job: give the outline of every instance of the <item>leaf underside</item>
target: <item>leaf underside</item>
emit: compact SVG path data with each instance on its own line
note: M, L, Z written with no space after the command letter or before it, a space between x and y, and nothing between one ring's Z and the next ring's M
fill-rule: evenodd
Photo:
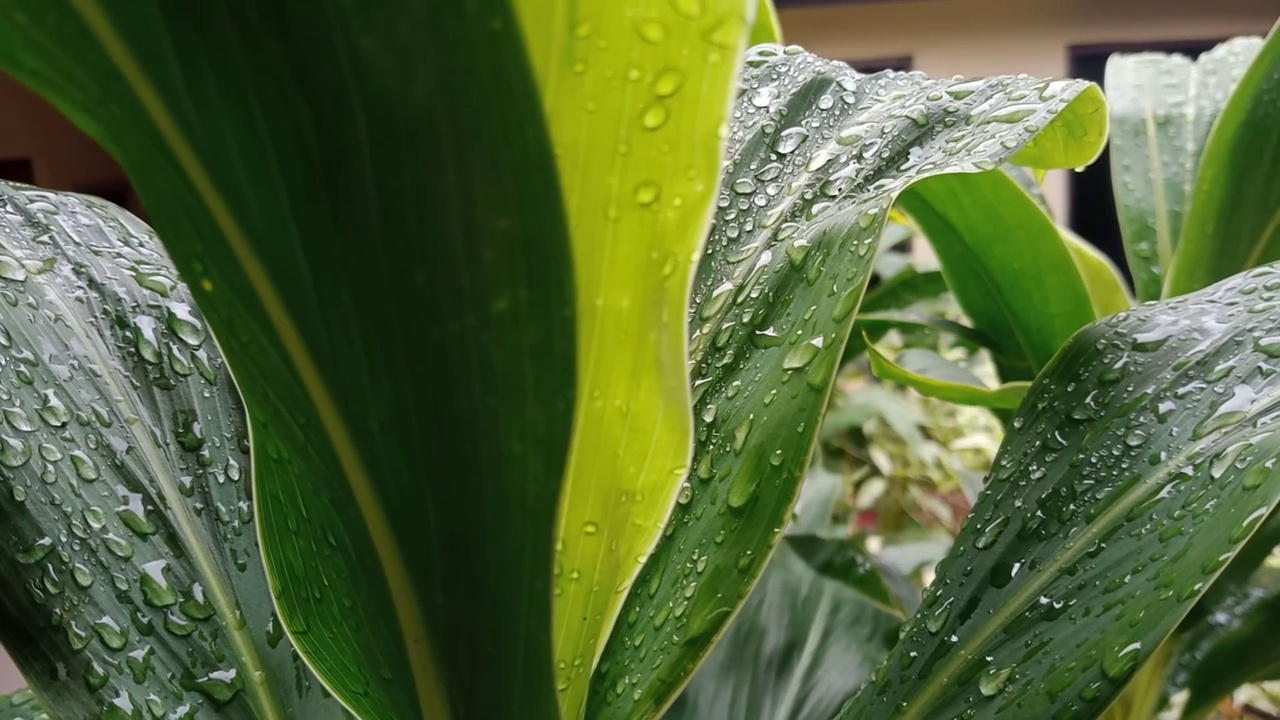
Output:
M1017 716L1095 717L1113 700L1137 666L1154 652L1273 509L1280 495L1280 438L1275 431L1280 414L1280 320L1280 268L1267 266L1190 295L1125 311L1080 331L1037 379L1016 416L985 489L898 646L842 714L842 718L912 720L966 714L974 718Z
M658 714L673 698L752 588L790 512L887 216L898 193L918 179L946 172L979 172L1000 166L1041 132L1059 140L1050 160L1096 155L1102 139L1095 125L1097 88L1084 83L1006 77L967 81L935 81L917 73L857 74L842 63L823 60L794 48L763 45L750 50L734 105L715 219L695 280L689 323L696 442L693 458L668 527L631 589L592 681L587 713L590 718L647 718Z

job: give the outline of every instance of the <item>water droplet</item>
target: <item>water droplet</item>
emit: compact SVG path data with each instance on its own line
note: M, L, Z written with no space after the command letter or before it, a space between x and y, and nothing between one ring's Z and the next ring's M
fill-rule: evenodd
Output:
M734 452L738 455L743 450L747 438L751 431L754 418L754 414L746 416L748 417L735 429L732 447Z
M677 497L677 503L681 505L687 505L691 500L693 496L693 488L689 483L685 482L680 486Z
M659 72L655 78L652 85L652 90L655 96L661 98L667 98L675 95L682 87L684 80L684 75L679 69L668 68Z
M787 370L797 370L806 366L816 357L823 346L824 340L823 336L818 336L796 346L789 351L783 360L782 367Z
M37 408L37 412L45 422L54 427L63 427L70 421L71 415L65 405L58 397L54 388L42 391L43 403Z
M184 342L193 347L197 347L202 344L206 336L206 331L203 325L193 314L191 307L184 303L175 303L167 304L167 323L171 331Z
M128 631L127 625L123 627L112 618L105 615L92 623L91 627L105 646L114 651L122 650L127 645Z
M702 0L672 0L672 6L677 14L687 19L695 20L700 18L704 12Z
M669 116L669 112L666 106L660 102L654 102L646 107L641 114L641 121L642 127L648 130L656 130L662 127L667 121Z
M131 543L127 540L118 536L113 533L109 533L102 536L104 546L113 554L123 559L131 559L134 554L134 549Z
M646 43L657 45L665 41L666 37L666 28L660 21L649 19L638 22L636 26L637 33Z
M788 154L796 150L809 136L809 131L802 127L793 127L782 131L774 145L774 149L781 154Z
M1125 678L1139 662L1142 645L1140 641L1120 643L1112 647L1103 657L1101 664L1104 675L1113 680L1120 680Z
M87 588L91 587L94 581L94 577L88 567L79 563L75 563L72 567L72 576L75 583L82 588Z
M762 86L754 90L750 95L750 101L753 106L760 108L765 108L778 97L779 93L778 89L773 86Z
M0 436L0 465L10 468L17 468L22 466L30 460L32 453L30 446L18 439L8 436Z
M1007 684L1008 679L1013 669L1012 667L998 668L990 667L983 671L979 678L978 685L980 693L985 697L993 697L999 694L1003 691Z
M68 453L76 473L79 478L87 482L95 481L99 476L98 468L92 459L82 451L78 450L73 450Z
M28 276L27 272L20 262L8 255L0 254L0 278L19 282L24 281Z
M180 612L187 617L196 620L206 620L214 616L215 611L205 598L203 586L197 582L192 584L190 591L184 595L179 607Z
M164 573L169 562L162 559L143 564L141 568L143 572L138 578L145 602L150 606L159 608L171 606L177 603L177 593L171 586Z
M991 546L1000 536L1004 529L1009 523L1010 517L1006 515L998 518L986 526L975 540L973 545L978 549L985 549Z
M37 430L37 425L25 411L18 407L11 407L9 408L4 408L3 412L6 422L15 429L24 432L31 432Z
M139 272L134 275L135 281L142 287L152 291L164 297L168 297L176 286L176 283L168 277L158 273L150 272Z
M146 315L139 315L134 318L136 334L136 347L141 357L148 363L157 364L161 362L160 347L157 332L157 324L154 318Z
M230 702L241 689L243 685L235 668L215 671L203 677L195 677L188 671L184 673L180 683L185 689L196 691L208 698L218 707L223 706Z
M49 537L44 537L37 540L30 546L17 552L15 556L19 563L26 564L33 564L45 558L54 549L53 540Z

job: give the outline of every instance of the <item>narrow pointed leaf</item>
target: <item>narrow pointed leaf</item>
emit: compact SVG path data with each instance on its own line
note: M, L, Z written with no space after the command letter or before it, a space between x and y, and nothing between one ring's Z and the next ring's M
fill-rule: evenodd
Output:
M1014 716L1097 715L1117 696L1136 668L1151 656L1249 539L1280 498L1280 424L1280 378L1272 366L1280 351L1280 323L1268 309L1280 299L1280 267L1267 266L1187 296L1126 311L1081 330L1037 379L1014 420L982 495L897 647L843 712L841 718L913 720L966 714L977 719Z
M551 570L556 505L570 431L574 378L571 260L552 153L515 17L506 1L484 0L453 5L446 33L432 7L408 0L361 4L324 0L103 3L98 0L17 0L0 5L0 68L50 99L121 161L226 355L251 414L258 522L267 568L286 628L323 681L365 718L553 717L558 713L551 664Z
M1072 256L1053 221L1008 173L998 170L973 176L943 175L915 184L898 202L920 227L938 257L949 288L975 326L998 344L997 351L1002 380L1030 380L1053 356L1071 334L1096 318L1090 295L1073 262Z
M669 720L737 720L756 717L783 720L830 720L846 696L856 688L894 644L901 619L872 603L860 590L820 570L842 557L842 548L851 541L792 536L783 542L770 560L759 583L722 638L665 718ZM812 552L822 547L815 558L804 558L796 549L794 542L805 543Z
M967 370L931 351L918 348L907 348L892 360L868 341L868 353L873 373L881 379L898 383L916 390L923 395L954 403L1000 409L1016 409L1030 386L1030 382L1020 381L1006 383L994 388L989 387Z
M207 325L155 236L140 220L101 200L0 184L0 359L4 424L0 431L0 513L5 518L0 567L9 586L0 613L0 640L33 688L61 718L129 718L145 711L156 717L344 718L347 712L323 691L285 638L269 593L255 526L247 426L239 396Z
M556 682L566 717L581 718L591 672L643 558L656 543L688 466L692 439L685 322L694 263L710 221L724 139L717 133L727 118L734 80L756 0L705 0L651 3L638 12L634 4L609 0L517 0L516 5L539 80L558 165L572 241L577 299L577 400L573 438L561 502L554 581Z
M946 281L941 271L937 270L920 271L913 268L908 268L885 281L873 289L869 289L860 307L860 313L874 313L889 310L902 310L921 300L934 298L948 291Z
M773 0L758 0L755 17L751 29L749 40L749 45L755 45L769 43L779 43L783 42L781 26Z
M1132 307L1135 301L1120 270L1111 259L1091 244L1068 229L1060 226L1058 230L1069 252L1089 296L1095 317L1100 319Z
M1239 78L1203 146L1193 202L1185 216L1180 242L1165 286L1166 297L1191 292L1246 269L1280 259L1280 132L1275 131L1280 124L1280 29L1273 29L1259 50L1255 40L1241 39L1227 45L1238 57L1231 66L1220 71L1213 82L1225 87L1235 76ZM1248 63L1247 70L1239 77L1240 63Z
M1263 44L1259 38L1235 38L1215 48L1194 61L1184 55L1152 52L1112 55L1107 62L1104 83L1111 113L1112 133L1110 152L1113 189L1125 251L1139 301L1160 298L1165 276L1174 260L1187 214L1203 190L1196 180L1207 137L1240 79Z
M1244 684L1280 678L1280 644L1271 641L1280 635L1280 590L1269 592L1255 592L1244 594L1228 606L1223 608L1188 638L1188 651L1194 658L1194 666L1186 679L1185 686L1191 693L1181 717L1189 719L1206 717L1222 699Z
M794 502L842 352L865 288L878 241L896 195L916 180L944 172L972 172L1001 165L1036 134L1089 105L1098 89L1085 83L1006 77L967 81L935 81L920 74L885 73L867 76L793 48L765 45L751 49L732 113L725 170L716 200L717 213L698 272L688 314L696 438L695 452L667 530L630 591L592 681L588 718L651 718L673 699L754 584ZM1095 155L1102 136L1084 134Z

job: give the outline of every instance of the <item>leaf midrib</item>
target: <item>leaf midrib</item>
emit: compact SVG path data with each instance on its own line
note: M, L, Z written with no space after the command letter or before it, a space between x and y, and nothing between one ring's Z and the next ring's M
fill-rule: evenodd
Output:
M1084 554L1104 531L1111 528L1115 520L1125 515L1151 492L1164 485L1167 480L1193 456L1241 427L1237 424L1209 434L1158 466L1158 470L1123 494L1092 523L1077 534L1064 541L1062 550L1046 562L1041 570L995 611L957 646L957 651L934 672L930 674L930 679L912 699L897 720L920 720L946 686L946 679L954 675L1000 629L1004 627L1034 599L1052 581L1060 576L1060 571ZM1256 399L1253 408L1267 407L1280 398L1280 387ZM1263 430L1259 434L1264 435L1273 431Z
M420 708L426 718L448 718L447 702L431 654L416 592L376 491L343 418L291 315L240 225L166 103L129 48L99 0L67 0L124 79L224 236L289 356L323 424L345 474L385 572L388 587L401 629ZM272 696L250 679L248 685L259 702L254 704L271 719L287 720ZM315 675L344 705L348 704L320 672Z

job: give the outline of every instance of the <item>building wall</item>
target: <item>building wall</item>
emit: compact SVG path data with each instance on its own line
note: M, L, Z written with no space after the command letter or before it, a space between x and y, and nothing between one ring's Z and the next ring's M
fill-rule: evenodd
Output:
M785 41L830 59L853 60L911 57L912 68L936 77L975 76L1024 73L1044 77L1069 77L1069 49L1075 46L1182 40L1217 40L1239 35L1267 33L1280 15L1280 0L924 0L827 3L784 8L779 12ZM1046 182L1046 193L1058 219L1065 219L1068 208L1066 170L1052 173Z

